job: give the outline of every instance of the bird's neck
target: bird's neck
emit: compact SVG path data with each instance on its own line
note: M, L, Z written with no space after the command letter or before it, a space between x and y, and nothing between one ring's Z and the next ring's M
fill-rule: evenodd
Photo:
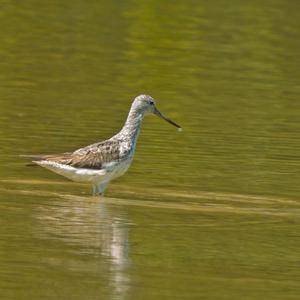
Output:
M140 130L144 116L144 113L136 110L132 108L129 113L126 121L122 129L119 134L122 138L123 139L129 142L134 146L135 146Z

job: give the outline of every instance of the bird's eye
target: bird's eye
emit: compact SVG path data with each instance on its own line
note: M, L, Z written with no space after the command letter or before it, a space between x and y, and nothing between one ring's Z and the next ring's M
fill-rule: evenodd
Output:
M154 101L150 100L149 103L150 105L154 105Z

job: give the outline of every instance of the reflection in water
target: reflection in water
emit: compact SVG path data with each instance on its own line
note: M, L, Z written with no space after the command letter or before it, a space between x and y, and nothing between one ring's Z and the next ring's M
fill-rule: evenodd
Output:
M10 284L11 291L34 286L37 296L28 298L20 297L6 299L43 299L44 290L50 293L53 285L58 286L62 295L52 299L70 299L70 295L76 295L72 299L145 299L155 291L164 293L160 299L185 298L187 292L193 296L216 290L221 291L225 284L239 295L231 299L241 299L245 286L261 291L262 284L271 294L286 287L295 286L298 272L294 262L298 247L295 237L299 231L299 201L274 197L204 192L190 193L164 189L163 191L153 188L153 193L146 189L139 193L135 190L119 193L119 198L109 198L99 199L89 196L75 196L50 191L50 181L31 182L26 180L21 188L22 181L7 180L0 183L7 188L0 188L0 192L7 201L0 201L0 208L3 213L2 220L13 220L12 227L2 226L1 240L5 241L7 249L13 249L6 257L8 262L13 261L14 268L22 271L15 275L15 282L4 276L4 285ZM11 272L11 263L6 263L0 274ZM24 273L27 283L16 275ZM130 261L128 254L130 228ZM219 299L217 295L207 299ZM55 185L55 191L59 189L60 185ZM279 250L282 259L277 258ZM241 282L245 283L241 289ZM164 297L167 293L170 297Z
M93 198L89 201L83 197L79 197L67 196L64 200L60 199L60 206L42 206L38 208L36 217L39 221L41 230L38 234L39 238L48 239L55 239L71 246L77 245L71 249L80 254L98 256L99 260L104 259L108 268L107 274L110 274L110 283L112 287L113 298L122 299L126 297L129 281L127 273L127 269L129 261L128 254L128 225L125 219L115 215L115 211L109 208L98 198Z

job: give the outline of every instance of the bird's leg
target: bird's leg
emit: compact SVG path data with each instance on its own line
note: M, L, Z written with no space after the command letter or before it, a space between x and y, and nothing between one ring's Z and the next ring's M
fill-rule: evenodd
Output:
M104 196L104 192L108 183L109 182L104 182L102 183L97 185L96 188L96 194L101 196L102 197Z
M92 185L92 194L94 197L97 193L97 186L96 185Z

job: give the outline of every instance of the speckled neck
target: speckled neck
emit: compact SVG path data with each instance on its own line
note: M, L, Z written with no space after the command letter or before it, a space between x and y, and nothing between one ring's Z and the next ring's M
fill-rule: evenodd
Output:
M124 140L126 140L131 143L135 145L139 134L142 123L144 116L144 112L141 111L133 107L130 109L127 119L122 129L119 134L120 137Z

